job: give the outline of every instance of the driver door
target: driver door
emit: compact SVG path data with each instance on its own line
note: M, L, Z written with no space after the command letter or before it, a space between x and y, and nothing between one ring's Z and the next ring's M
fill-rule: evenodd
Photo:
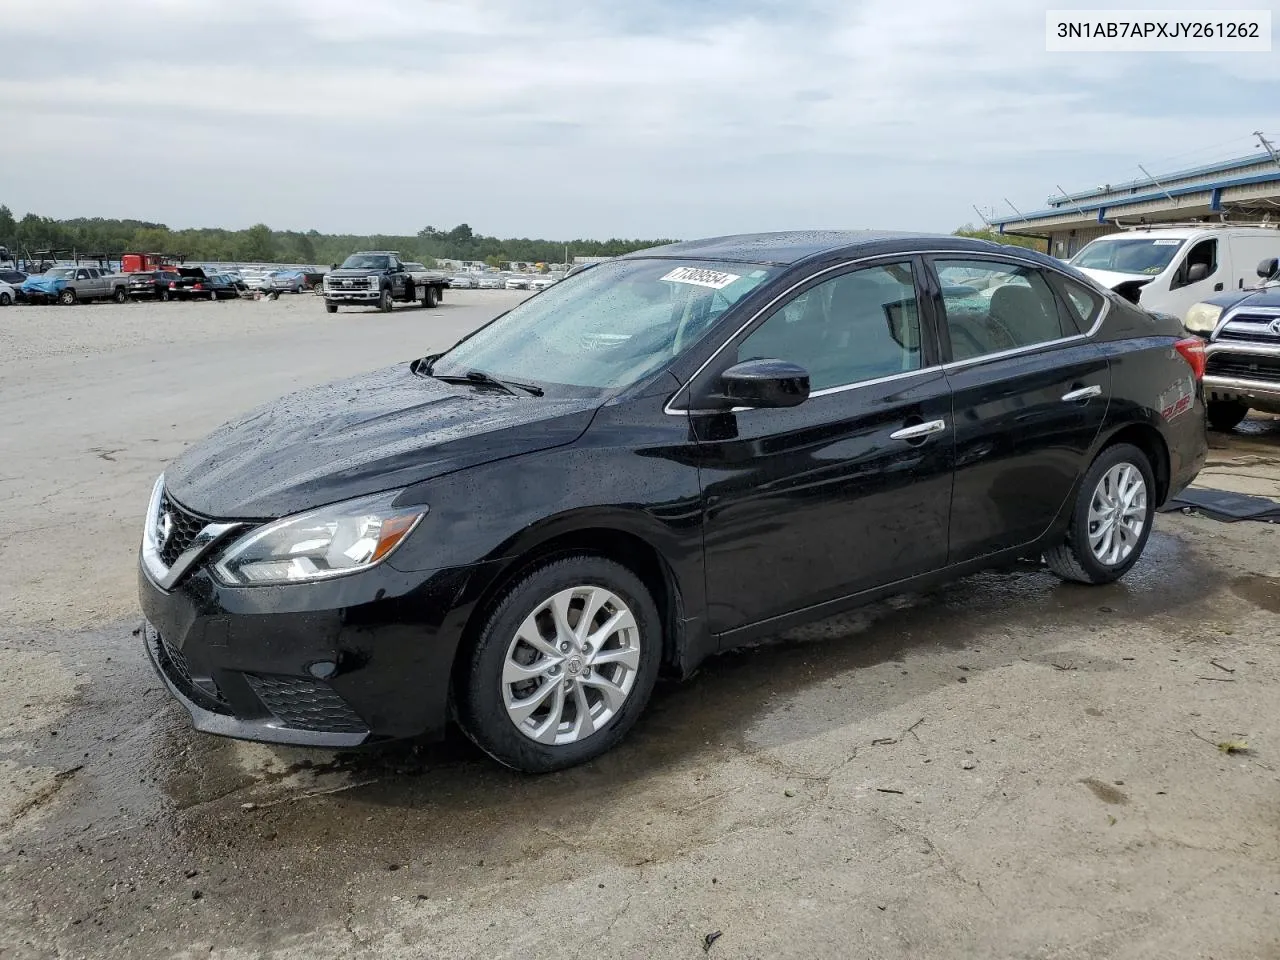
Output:
M950 388L937 362L937 345L916 286L924 272L919 261L904 256L892 262L825 273L768 313L728 345L707 372L713 377L740 359L773 358L795 362L810 372L811 394L804 403L784 409L744 409L691 416L704 498L704 534L709 626L716 634L728 634L926 572L945 565L954 458Z

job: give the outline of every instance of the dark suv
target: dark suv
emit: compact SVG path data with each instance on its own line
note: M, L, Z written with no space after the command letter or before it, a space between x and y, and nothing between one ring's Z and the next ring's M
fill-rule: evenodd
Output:
M546 771L586 760L613 746L639 717L660 671L688 676L706 656L872 600L1020 558L1043 558L1060 577L1093 585L1121 578L1141 556L1157 507L1188 485L1206 458L1202 341L1187 337L1176 320L1142 311L1053 259L1021 249L947 236L800 233L720 238L665 246L598 264L529 299L442 353L288 396L223 427L187 451L156 481L144 525L139 575L147 647L160 676L203 731L276 742L338 746L441 732L450 716L490 755L519 770Z
M130 274L128 282L128 293L131 299L157 299L163 301L171 300L171 293L170 286L181 277L176 270L157 270Z

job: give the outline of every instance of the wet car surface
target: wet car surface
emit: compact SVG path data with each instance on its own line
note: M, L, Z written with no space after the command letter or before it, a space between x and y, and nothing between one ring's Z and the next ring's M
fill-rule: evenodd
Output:
M0 699L0 863L0 944L8 957L163 957L532 956L551 944L564 956L701 956L705 936L720 931L711 956L1020 956L1093 944L1097 956L1264 956L1274 948L1279 852L1275 825L1280 527L1162 514L1145 557L1122 583L1094 589L1063 584L1035 565L1021 564L875 605L709 661L687 684L661 684L631 739L585 767L534 779L503 771L458 737L438 746L407 743L360 754L261 746L196 735L139 656L132 581L70 554L39 552L49 514L66 518L125 564L137 548L138 485L207 426L155 408L130 377L163 356L183 379L243 347L242 315L263 357L232 385L193 387L192 409L221 404L226 415L281 392L280 369L299 385L392 362L432 333L403 312L315 329L311 298L293 298L202 318L200 305L166 305L141 349L115 307L102 307L64 336L98 347L92 366L20 339L30 320L0 318L16 347L3 366L4 453L26 469L1 474L2 556L30 558L0 572L0 666L10 681ZM1257 417L1230 435L1215 435L1206 474L1280 483L1280 428ZM442 322L479 323L461 292L442 308ZM49 397L63 397L67 417L39 420ZM1216 742L1246 740L1253 755L1224 755Z

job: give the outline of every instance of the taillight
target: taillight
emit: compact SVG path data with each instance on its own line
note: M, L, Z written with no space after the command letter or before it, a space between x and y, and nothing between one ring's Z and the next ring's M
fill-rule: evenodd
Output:
M1205 341L1197 337L1191 337L1178 340L1174 346L1191 368L1195 381L1200 381L1204 375L1206 364Z
M198 283L196 283L193 287L194 290L202 290L203 288L202 284Z
M170 290L176 289L176 283L172 281L168 284Z

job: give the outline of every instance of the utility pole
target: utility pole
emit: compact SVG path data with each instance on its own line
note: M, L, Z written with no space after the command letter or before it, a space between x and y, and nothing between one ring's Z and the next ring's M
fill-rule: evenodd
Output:
M1268 140L1261 131L1253 131L1254 135L1258 138L1260 145L1266 149L1270 156L1273 162L1280 166L1280 156Z

